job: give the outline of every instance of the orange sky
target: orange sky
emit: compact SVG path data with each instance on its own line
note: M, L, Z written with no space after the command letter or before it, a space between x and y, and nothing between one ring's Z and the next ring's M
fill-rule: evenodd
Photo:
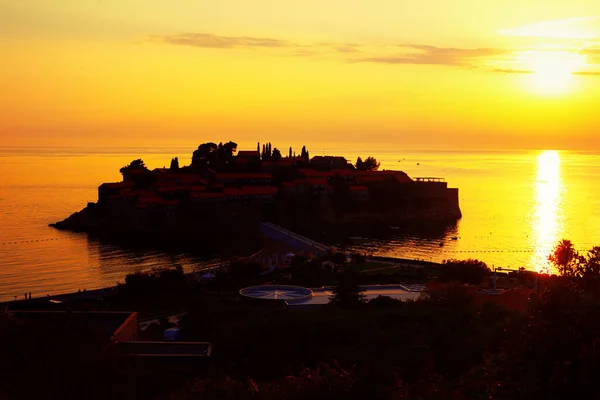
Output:
M144 0L21 0L0 2L0 45L3 54L0 66L0 145L133 144L194 143L232 139L243 145L269 140L275 143L353 143L372 142L414 148L600 148L596 133L600 91L600 5L588 0L556 1L507 0L499 2L427 0L416 2L405 0L342 1L328 0L293 2L269 0L172 1Z

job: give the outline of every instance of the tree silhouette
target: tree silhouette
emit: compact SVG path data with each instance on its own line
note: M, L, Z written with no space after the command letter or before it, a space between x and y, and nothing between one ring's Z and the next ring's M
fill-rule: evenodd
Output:
M289 158L292 158L292 147L290 147L289 150Z
M214 152L215 154L218 149L218 145L212 142L208 142L200 145L197 150L193 152L192 161L192 166L206 166L215 160L215 156Z
M149 171L147 167L145 165L143 160L141 159L137 159L132 161L129 165L125 166L120 169L120 172L123 176L125 180L129 178L130 176L131 171L135 170L148 171Z
M572 277L577 276L578 265L577 265L580 260L579 254L575 249L571 241L569 240L563 239L556 246L552 254L549 255L548 259L557 269L560 276L570 276Z
M363 164L364 164L363 161L360 156L357 159L355 166L356 169L362 171L364 167Z
M281 152L276 148L274 148L271 157L273 161L280 161L282 158Z
M330 303L338 305L345 308L350 308L358 306L366 302L365 301L364 290L359 287L358 280L358 274L356 270L352 265L347 265L342 271L339 276L338 284L332 288L332 294L330 297Z
M358 158L355 166L357 170L364 171L376 171L380 168L380 163L373 157L369 157L365 160L363 161L359 156Z
M122 173L126 170L143 169L147 169L142 159L138 159L134 160L128 165L121 168L120 171Z
M477 285L483 281L485 277L490 275L491 271L485 263L476 259L458 260L451 259L444 262L440 270L440 279L447 282L452 281L457 281L461 283L465 283Z
M233 158L234 154L237 150L237 143L230 141L223 145L223 149L224 155L226 160L230 160Z
M576 251L571 241L563 239L555 248L553 252L548 258L558 271L559 275L566 277L574 278L583 280L584 286L588 289L596 289L600 284L600 247L596 246L589 250L587 254L583 255Z
M179 169L179 162L177 157L176 157L171 160L170 169L171 171L175 171Z

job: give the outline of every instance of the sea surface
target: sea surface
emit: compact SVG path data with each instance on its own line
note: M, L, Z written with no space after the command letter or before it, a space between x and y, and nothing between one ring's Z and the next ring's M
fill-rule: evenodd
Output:
M399 234L391 239L360 241L351 247L355 250L381 255L437 261L453 258L476 258L495 266L541 270L547 267L547 257L559 239L568 238L582 251L600 244L600 192L597 187L600 174L600 158L595 153L556 151L417 151L391 147L370 149L368 155L356 145L318 147L326 154L343 155L354 162L359 154L364 158L371 155L381 161L381 169L403 170L412 177L444 177L451 187L458 187L463 217L457 224L435 232L398 230ZM29 292L35 297L115 285L131 272L180 265L187 271L198 269L213 261L214 255L195 255L184 253L166 253L153 249L139 249L101 242L86 235L57 231L47 225L65 218L97 198L97 188L102 182L120 181L119 168L140 157L151 168L168 166L172 157L178 156L181 164L188 164L193 148L107 148L41 147L0 147L0 300L9 300Z

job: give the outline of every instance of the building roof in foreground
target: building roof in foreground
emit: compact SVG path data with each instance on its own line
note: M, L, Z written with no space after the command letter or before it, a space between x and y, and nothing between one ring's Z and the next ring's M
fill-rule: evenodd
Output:
M22 320L35 320L39 321L50 320L56 320L61 318L66 320L70 319L88 323L101 328L111 334L116 333L135 312L119 311L43 311L15 310L10 312L13 317Z
M124 342L120 345L127 348L127 352L131 355L146 356L184 356L209 357L212 352L212 344L209 342L169 342L137 341L135 342Z

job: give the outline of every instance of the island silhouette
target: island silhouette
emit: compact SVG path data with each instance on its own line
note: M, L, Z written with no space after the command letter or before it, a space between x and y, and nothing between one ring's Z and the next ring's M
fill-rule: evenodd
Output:
M98 188L98 200L64 220L51 225L58 229L115 235L159 235L165 238L188 237L228 237L255 232L259 222L268 221L305 234L318 234L329 232L344 235L366 235L397 228L400 224L415 223L453 223L462 216L458 199L458 189L449 187L443 178L412 178L402 171L380 170L380 164L374 157L360 158L353 164L343 157L326 155L311 157L305 145L298 154L290 147L285 155L270 143L258 144L256 150L237 150L237 143L230 141L225 143L206 142L193 151L190 165L180 166L179 158L172 158L169 168L149 169L142 159L137 159L120 169L123 179L119 182L102 183Z

